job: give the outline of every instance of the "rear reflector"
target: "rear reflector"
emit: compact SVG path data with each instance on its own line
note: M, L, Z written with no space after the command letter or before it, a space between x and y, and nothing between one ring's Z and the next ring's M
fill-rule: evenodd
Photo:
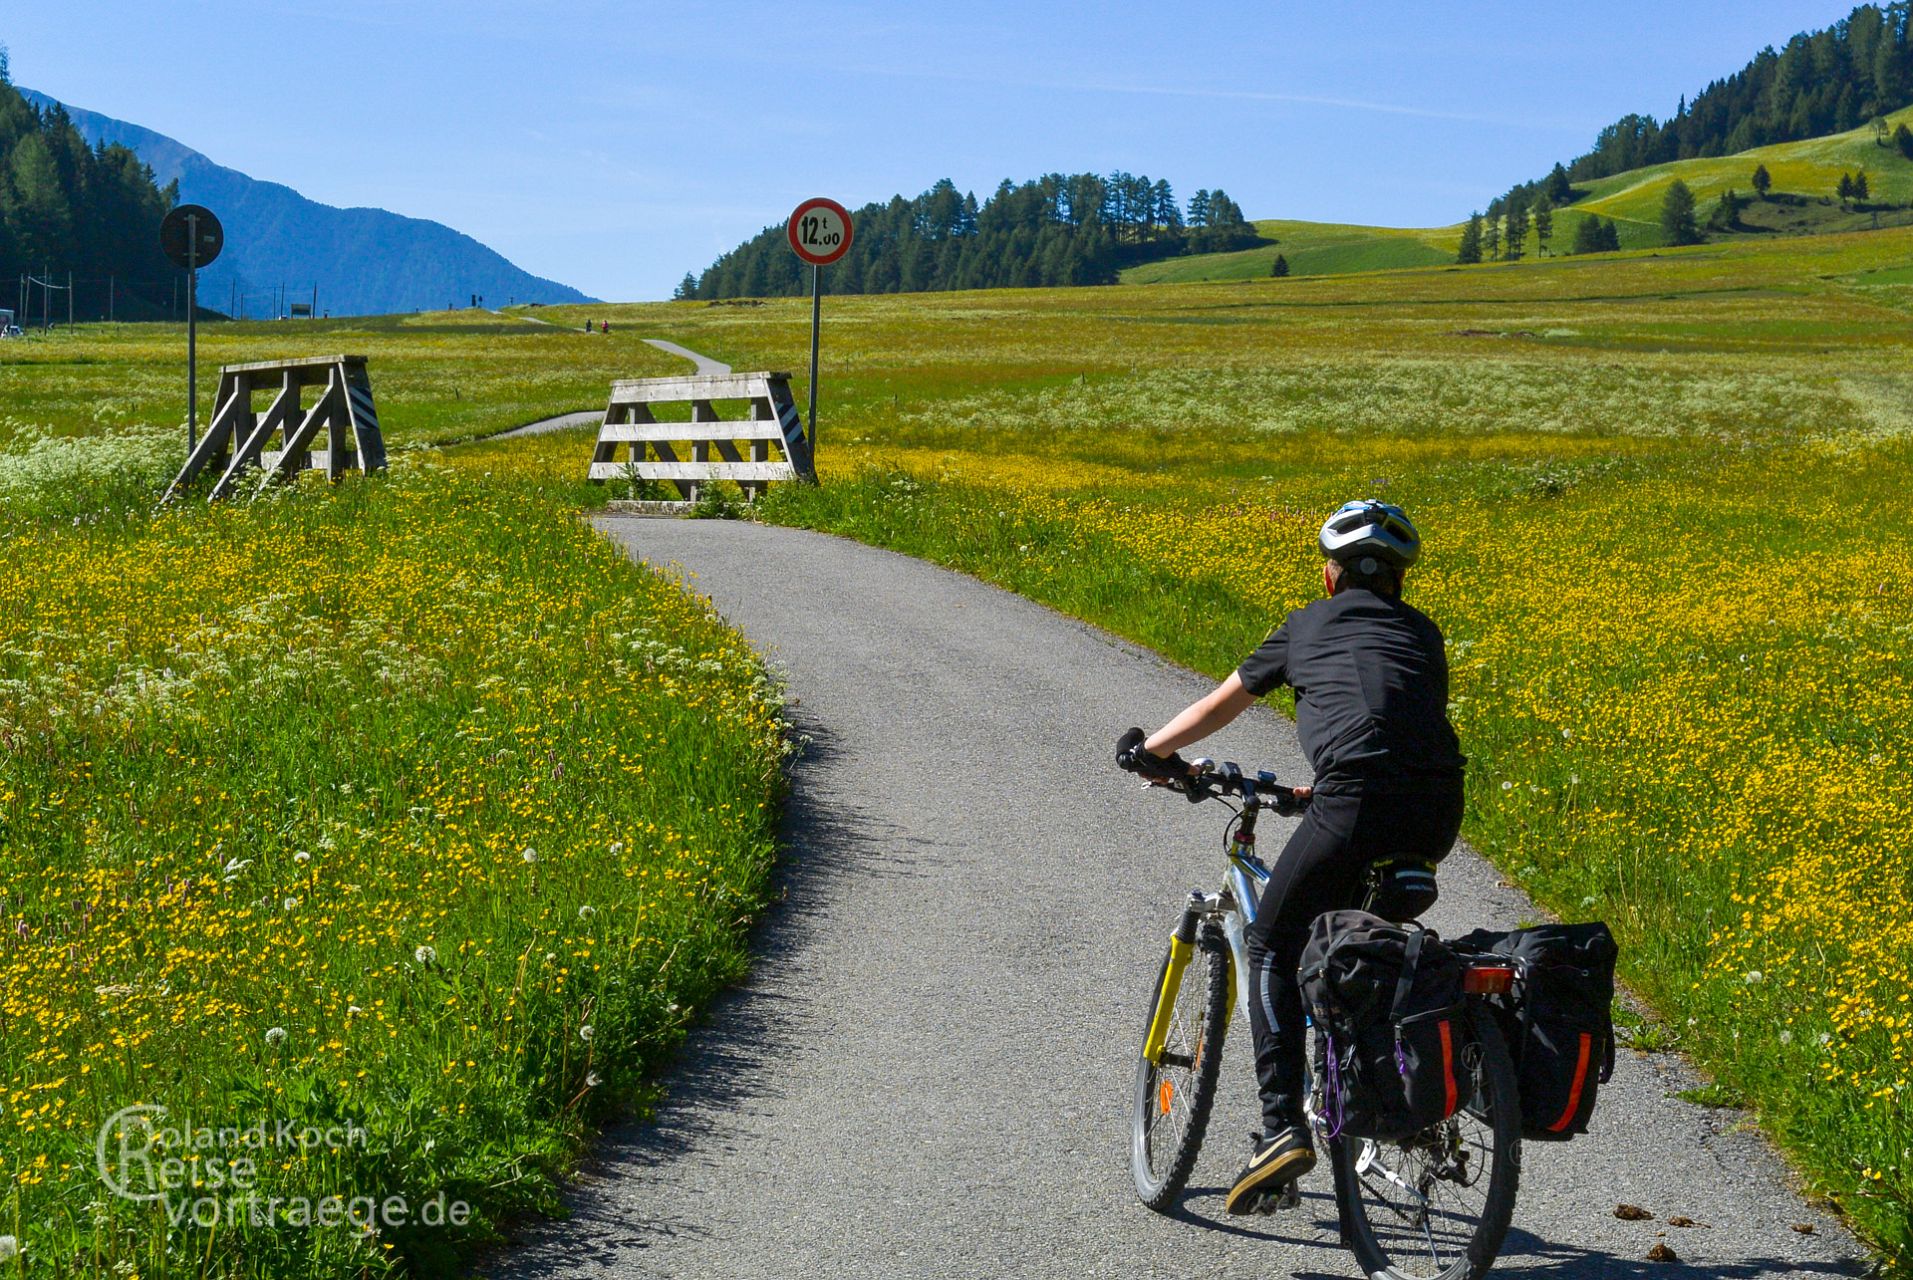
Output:
M1475 966L1464 970L1463 987L1465 993L1477 995L1494 994L1506 994L1511 990L1515 974L1514 968L1510 966Z

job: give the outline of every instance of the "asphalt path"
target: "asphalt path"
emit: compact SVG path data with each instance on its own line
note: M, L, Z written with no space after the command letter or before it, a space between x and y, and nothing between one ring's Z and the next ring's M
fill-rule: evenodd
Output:
M754 975L712 1008L672 1073L655 1116L611 1131L569 1198L571 1219L535 1227L485 1269L498 1277L1234 1277L1355 1275L1353 1257L1338 1247L1326 1166L1307 1179L1301 1208L1275 1217L1228 1218L1220 1205L1257 1117L1245 1026L1232 1029L1218 1109L1181 1214L1159 1216L1136 1203L1127 1166L1130 1091L1146 1003L1167 934L1190 887L1219 886L1224 810L1141 789L1110 764L1115 737L1128 725L1155 726L1209 686L1203 678L1019 597L909 558L816 533L742 523L602 518L599 526L637 558L685 574L787 676L796 727L812 741L793 769L780 902L757 932ZM1527 1144L1515 1224L1496 1274L1568 1277L1850 1275L1862 1269L1852 1239L1790 1191L1786 1170L1737 1113L1697 1108L1672 1096L1700 1082L1676 1055L1623 1052L1588 1135L1567 1145ZM1434 924L1446 932L1536 919L1535 909L1465 846L1444 862ZM1208 745L1209 753L1305 778L1291 723L1258 707ZM1217 619L1251 642L1268 619ZM1672 1248L1686 1270L1645 1259L1657 1242ZM1614 1217L1621 1201L1650 1210L1646 1222ZM1263 831L1272 849L1288 822L1268 816Z

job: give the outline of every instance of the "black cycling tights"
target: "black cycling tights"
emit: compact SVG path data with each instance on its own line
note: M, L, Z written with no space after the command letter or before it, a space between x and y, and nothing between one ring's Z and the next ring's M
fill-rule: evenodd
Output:
M1256 920L1247 928L1248 993L1257 1072L1266 1132L1301 1123L1306 1039L1297 977L1301 954L1314 919L1322 912L1360 907L1365 893L1365 868L1384 856L1436 860L1447 854L1459 831L1464 802L1458 780L1349 795L1318 794L1274 865L1258 905Z

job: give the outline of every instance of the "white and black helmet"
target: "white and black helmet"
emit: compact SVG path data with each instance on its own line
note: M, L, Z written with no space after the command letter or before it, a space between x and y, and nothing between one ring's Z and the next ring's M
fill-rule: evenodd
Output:
M1421 543L1417 529L1400 507L1375 500L1362 500L1345 503L1327 519L1320 532L1319 543L1323 555L1363 574L1377 573L1384 564L1399 570L1414 564L1419 555Z

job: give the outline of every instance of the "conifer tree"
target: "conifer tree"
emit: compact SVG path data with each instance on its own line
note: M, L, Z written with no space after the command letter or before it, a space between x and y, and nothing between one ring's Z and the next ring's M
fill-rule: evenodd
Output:
M1278 253L1272 265L1271 272L1272 278L1284 278L1290 275L1290 267L1284 255Z
M1500 220L1491 215L1485 223L1483 233L1482 242L1485 258L1490 261L1499 260L1501 244Z
M1550 201L1557 206L1570 202L1574 197L1570 179L1564 166L1558 161L1548 176L1546 188Z
M1527 209L1518 203L1511 205L1506 219L1505 238L1505 258L1510 261L1519 261L1524 255L1529 224Z
M1836 187L1836 194L1843 207L1854 197L1854 182L1851 174L1843 171Z
M1867 201L1869 197L1868 179L1863 169L1856 172L1852 185L1852 198L1857 201Z
M679 300L692 299L696 297L697 287L697 279L694 274L687 272L673 294L674 299Z
M1547 256L1553 229L1553 203L1545 189L1536 199L1532 212L1532 223L1537 246L1537 256Z
M1573 256L1599 252L1599 242L1600 220L1598 216L1590 215L1581 218L1576 224L1570 251Z
M1681 179L1675 179L1664 196L1660 220L1665 243L1672 246L1699 244L1702 239L1695 217L1695 202L1691 191Z
M1463 264L1474 264L1482 261L1482 243L1483 233L1482 216L1477 212L1472 214L1462 233L1456 262Z
M1901 123L1895 129L1892 136L1893 144L1905 158L1913 159L1913 130L1909 130L1905 123Z
M1765 200L1771 186L1771 177L1764 163L1759 163L1752 174L1752 184L1757 195L1760 199Z

